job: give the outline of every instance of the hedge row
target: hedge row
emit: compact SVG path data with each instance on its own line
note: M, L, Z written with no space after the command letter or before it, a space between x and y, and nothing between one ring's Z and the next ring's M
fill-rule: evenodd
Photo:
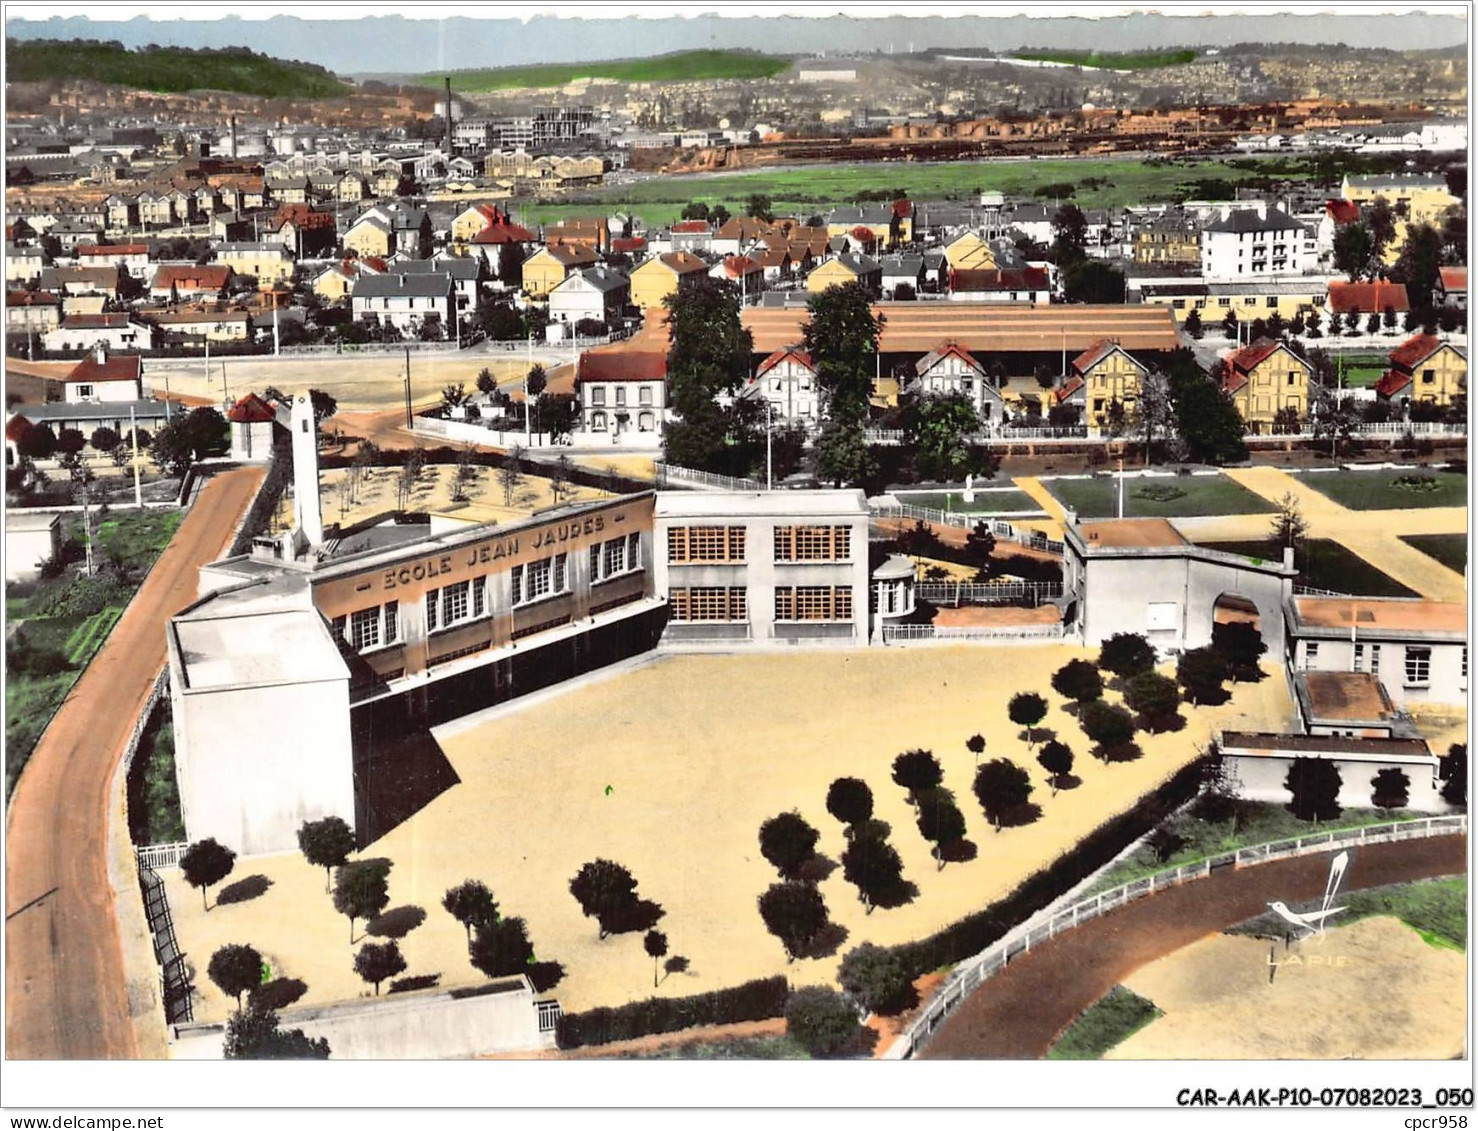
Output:
M681 1030L694 1026L760 1020L783 1016L790 990L787 979L781 974L770 978L751 981L732 988L681 998L652 998L615 1008L601 1007L581 1013L565 1014L556 1022L556 1038L559 1049L571 1049Z
M988 948L1015 927L1053 902L1111 861L1130 844L1147 833L1196 794L1206 772L1206 760L1199 757L1129 809L1101 825L1047 867L1033 874L1004 899L947 927L928 938L893 948L912 978L960 962Z
M292 473L292 458L290 444L284 437L275 441L268 469L262 484L232 545L228 557L247 553L255 537L264 532L286 488Z

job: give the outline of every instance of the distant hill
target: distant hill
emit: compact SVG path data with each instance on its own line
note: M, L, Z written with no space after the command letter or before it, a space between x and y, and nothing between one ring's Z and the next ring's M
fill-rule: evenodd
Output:
M544 88L561 86L581 78L605 78L625 82L663 82L768 78L787 68L791 61L785 58L745 51L695 50L646 58L575 63L544 64L451 72L454 88L467 94L519 88ZM419 75L417 81L426 85L441 85L444 74Z
M42 82L83 79L162 93L179 93L194 90L217 90L274 98L319 98L345 95L352 89L326 69L313 64L277 59L242 48L199 49L154 46L129 51L121 43L90 40L18 40L6 39L6 82Z

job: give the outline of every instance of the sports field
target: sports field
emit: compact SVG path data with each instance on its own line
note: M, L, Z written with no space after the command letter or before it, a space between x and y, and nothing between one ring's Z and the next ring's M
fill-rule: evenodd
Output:
M1335 541L1315 538L1302 543L1296 560L1300 573L1299 582L1310 587L1363 596L1388 597L1415 597L1420 595ZM1282 560L1281 546L1273 538L1253 541L1215 541L1197 542L1210 548L1257 559Z
M1040 505L1024 492L1013 490L976 491L972 502L966 503L962 492L928 491L903 491L892 492L900 503L912 506L975 514L996 514L1014 512L1042 513Z
M1309 473L1300 475L1299 480L1342 506L1356 510L1403 510L1420 507L1460 507L1466 505L1468 486L1467 473L1428 468L1403 468Z
M1281 677L1238 687L1224 707L1191 711L1183 732L1141 737L1142 759L1108 766L1090 758L1079 728L1050 690L1050 674L1083 649L1054 645L667 657L563 692L498 717L441 728L437 737L459 782L365 850L363 857L390 859L390 908L422 908L426 919L401 941L411 975L436 975L445 987L482 981L467 961L464 931L439 905L444 891L467 878L481 879L493 889L504 915L525 917L538 960L562 962L568 974L553 992L568 1011L650 996L682 996L783 972L797 985L832 981L841 953L864 940L887 945L919 938L997 899L1192 758L1214 728L1277 729L1292 713ZM181 944L197 972L197 1018L220 1019L228 1003L203 975L211 953L225 942L248 942L259 949L278 976L306 982L305 1003L351 998L372 992L352 972L347 920L333 910L322 873L293 854L239 862L230 882L260 874L266 893L202 913L200 897L174 871L165 878ZM842 827L823 807L828 784L844 774L866 779L917 895L912 903L867 914L838 868L819 885L832 917L847 935L835 955L789 962L756 913L756 899L778 876L758 851L757 830L764 819L794 807L821 832L818 850L835 862L845 847ZM672 953L690 959L690 969L652 989L652 966L637 932L602 939L567 890L570 877L597 856L629 867L642 897L661 904ZM901 789L890 781L891 759L912 746L934 750L961 805L978 858L937 870ZM977 731L987 738L987 756L1008 756L1029 769L1044 816L1032 825L993 832L970 791L974 760L964 742ZM1078 754L1079 787L1052 797L1040 767L1006 714L1006 690L1037 689L1053 703L1042 728L1056 731Z
M1223 475L1210 476L1185 476L1126 479L1123 489L1125 517L1187 517L1191 516L1270 513L1276 509L1272 503ZM1118 482L1113 476L1089 479L1041 479L1042 483L1065 505L1074 509L1081 518L1108 518L1117 515Z
M1456 572L1466 574L1468 559L1468 542L1466 534L1439 534L1437 535L1413 535L1403 536L1401 540Z

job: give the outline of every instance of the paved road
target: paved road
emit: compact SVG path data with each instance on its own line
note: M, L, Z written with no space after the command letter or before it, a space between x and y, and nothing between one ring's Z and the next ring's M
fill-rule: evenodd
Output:
M196 597L198 566L221 555L265 473L260 467L225 472L208 483L104 645L74 687L35 750L14 792L7 820L6 933L6 1027L10 1059L113 1059L137 1057L139 1045L130 1019L121 943L108 877L107 854L111 780L128 737L165 657L164 623Z
M946 1020L922 1054L923 1059L1034 1059L1043 1057L1064 1030L1088 1007L1145 964L1265 911L1268 899L1292 902L1319 899L1328 877L1329 854L1318 854L1220 873L1140 900L1072 930L1016 959L1007 969L987 981ZM1466 872L1467 837L1446 836L1353 849L1345 891Z

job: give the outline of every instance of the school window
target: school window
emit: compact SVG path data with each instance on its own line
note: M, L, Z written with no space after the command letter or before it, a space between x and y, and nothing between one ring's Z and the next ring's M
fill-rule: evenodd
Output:
M624 539L616 539L604 543L605 558L604 567L604 575L609 576L624 572L625 568L625 544Z
M1359 673L1364 671L1365 657L1365 645L1360 643L1355 643L1353 651L1353 671Z
M1318 656L1319 646L1317 642L1306 642L1304 649L1303 658L1302 670L1307 671L1312 670L1316 670Z
M1370 665L1369 670L1371 674L1379 674L1381 647L1378 643L1370 647Z
M669 592L671 620L681 622L742 622L748 620L747 605L747 594L744 587L676 587Z
M350 617L351 643L356 651L362 651L379 646L380 640L380 623L381 609L377 606L372 609L357 611Z
M346 630L347 618L344 616L339 616L332 619L331 623L332 635L337 640L346 640Z
M526 591L525 601L533 602L552 593L552 563L550 558L527 564L525 575Z
M850 526L827 526L777 527L774 532L774 546L775 560L781 562L814 561L850 561Z
M640 534L632 533L627 536L627 569L633 571L641 568L640 555Z
M442 625L448 627L466 619L469 615L469 583L464 581L447 586L443 590Z
M670 563L711 562L743 562L745 558L745 528L741 526L696 526L668 528L668 559Z
M1225 308L1230 307L1232 301L1230 297L1219 297L1217 301L1219 306Z
M1430 674L1431 648L1414 648L1408 647L1405 652L1405 685L1409 687L1420 687L1429 685Z
M384 607L384 621L383 625L384 643L388 645L396 642L399 636L398 625L398 601L390 601Z
M1290 371L1287 375L1287 385L1291 387L1295 385L1297 376L1296 371Z
M516 606L522 603L524 569L524 565L515 565L510 572L511 586L511 603Z
M847 586L783 586L775 588L775 621L841 621L850 620L852 616L852 590Z
M425 596L426 622L428 631L434 631L438 626L438 621L440 589L430 589Z
M481 617L486 610L486 577L479 577L472 580L471 585L472 613L474 617Z

